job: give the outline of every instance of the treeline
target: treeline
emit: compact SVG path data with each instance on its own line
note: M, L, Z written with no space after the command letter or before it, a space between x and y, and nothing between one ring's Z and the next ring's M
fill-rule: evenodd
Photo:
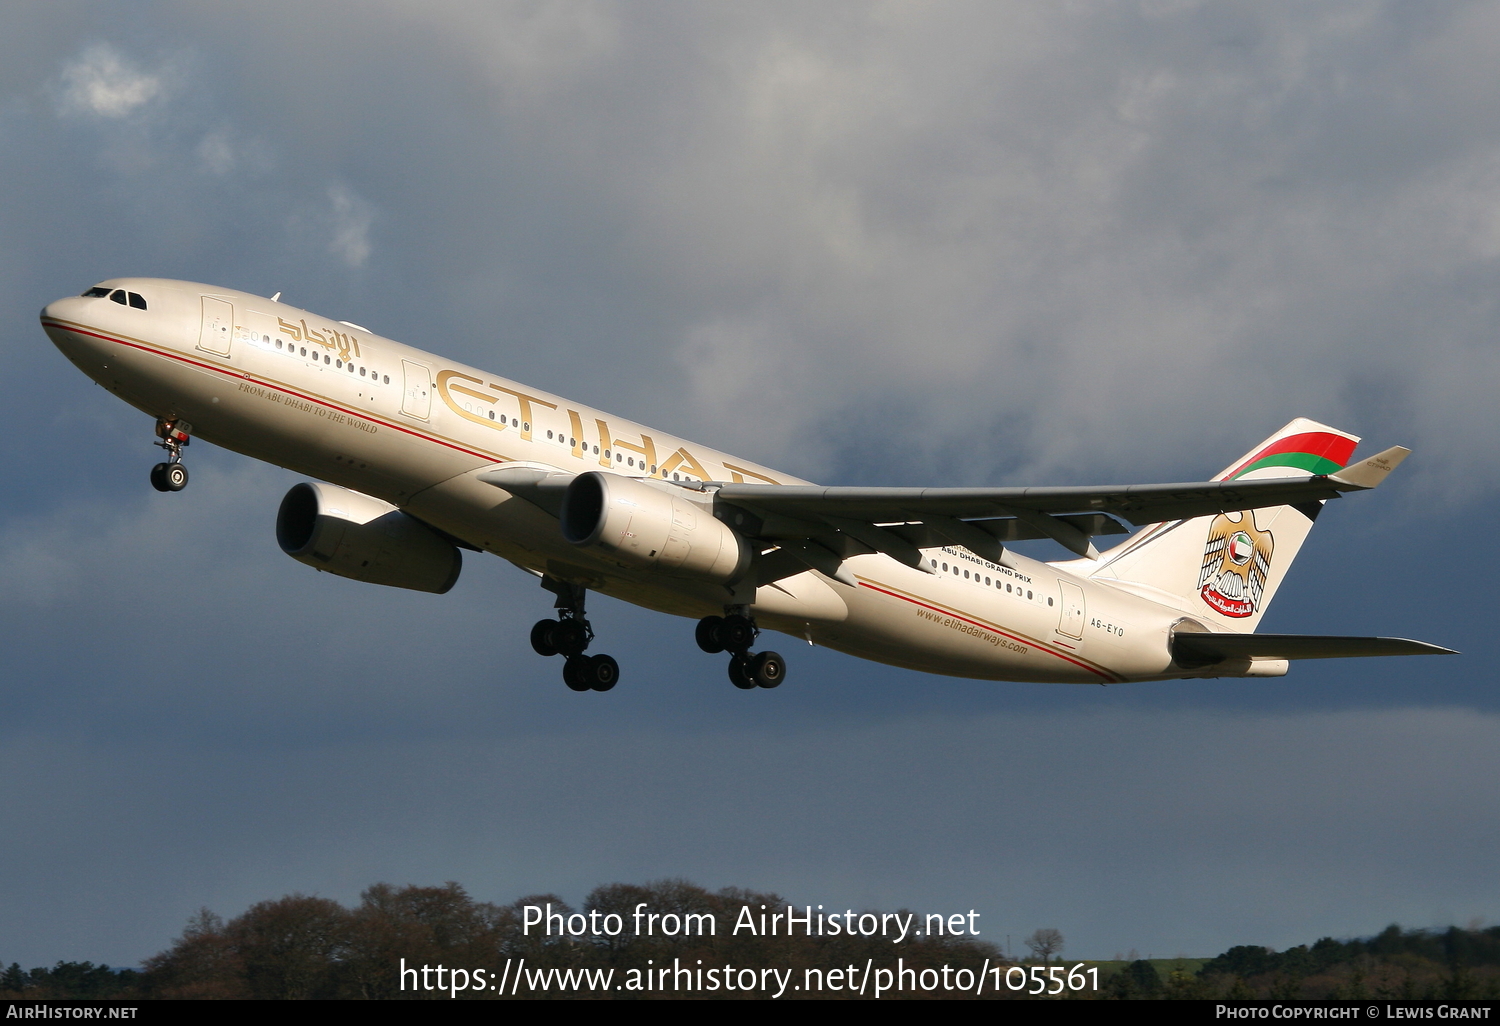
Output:
M1331 938L1277 952L1262 947L1236 946L1204 964L1194 979L1180 988L1192 997L1320 998L1343 999L1387 998L1396 999L1500 999L1500 927L1463 929L1455 926L1443 931L1405 930L1394 924L1372 938L1341 941Z
M293 895L257 904L227 922L206 909L193 916L180 938L137 970L70 962L24 972L14 963L0 974L0 998L73 998L450 999L451 987L424 989L413 974L403 988L397 966L500 971L506 962L524 959L530 971L616 969L616 981L649 965L792 970L798 983L807 969L829 972L855 966L892 967L898 957L915 970L1010 965L992 944L957 936L910 937L896 945L890 937L785 935L765 936L731 932L743 909L786 910L780 896L731 888L713 893L679 880L643 886L610 884L587 895L581 910L618 915L623 926L616 936L548 936L536 926L524 933L525 906L547 906L564 918L577 911L553 895L530 896L505 906L475 901L460 887L372 886L353 909L324 898ZM1500 929L1404 930L1394 924L1374 937L1341 941L1328 938L1279 952L1257 946L1236 946L1189 972L1176 960L1098 963L1101 989L1064 992L1064 999L1376 999L1467 999L1500 997ZM631 917L640 902L659 915L713 915L718 927L714 935L636 936ZM596 992L598 997L766 997L767 993L719 991ZM1038 930L1034 962L1062 948L1063 938L1054 930ZM887 993L891 997L963 997L957 990ZM458 999L494 999L503 995L489 988L458 991ZM1024 998L1025 992L987 990L985 997ZM588 993L553 990L550 996L574 998ZM523 987L517 997L544 997ZM853 997L846 989L823 997Z
M136 993L141 975L133 969L114 970L107 965L95 965L90 962L59 962L53 967L23 971L18 963L13 963L0 974L0 998L25 998L46 999L55 998L108 999Z

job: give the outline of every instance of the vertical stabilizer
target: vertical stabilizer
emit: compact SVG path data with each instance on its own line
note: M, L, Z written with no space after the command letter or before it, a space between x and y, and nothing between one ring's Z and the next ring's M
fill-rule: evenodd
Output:
M1321 508L1321 501L1274 507L1151 525L1127 542L1102 554L1094 569L1078 568L1092 578L1113 584L1183 611L1213 631L1253 632L1309 532ZM1346 466L1359 438L1304 418L1298 418L1224 469L1214 480L1253 479L1332 474Z

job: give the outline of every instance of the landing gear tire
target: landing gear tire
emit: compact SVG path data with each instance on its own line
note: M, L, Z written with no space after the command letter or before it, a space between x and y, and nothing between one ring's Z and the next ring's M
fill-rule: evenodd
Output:
M614 658L601 654L589 656L583 654L595 637L584 612L586 590L583 586L544 576L541 586L557 596L555 607L559 612L559 618L539 620L531 629L530 641L534 651L545 657L564 655L563 679L567 687L574 691L608 691L614 687L619 677L619 666Z
M181 491L188 484L188 472L181 462L182 451L190 442L190 425L178 419L167 420L157 419L156 433L159 440L154 444L168 452L169 460L153 467L150 476L151 484L159 491Z
M592 690L592 658L580 655L575 655L567 658L563 671L563 678L566 686L577 693Z
M554 633L560 624L557 620L543 619L534 624L530 636L530 643L536 653L545 657L557 655L559 651L554 641Z
M589 659L589 664L590 687L596 692L606 692L613 688L618 681L619 673L618 664L613 657L603 654L598 654Z
M728 672L729 678L736 688L743 690L754 690L758 685L754 678L750 675L749 660L743 655L736 655L729 661Z
M786 672L786 665L783 659L778 653L767 651L748 657L748 677L754 681L754 685L766 689L772 689L780 685L785 678Z
M698 646L701 650L709 654L717 654L726 650L723 637L724 618L719 616L711 615L700 620L695 630L695 639Z
M576 619L567 619L558 622L550 632L550 641L557 652L571 658L581 655L588 645L590 639L588 630L583 621Z
M735 613L723 618L718 635L724 649L737 654L744 654L755 641L758 631L753 621L744 615Z
M599 654L594 656L576 655L568 657L564 665L563 676L565 684L574 692L594 691L603 692L611 690L619 679L619 669L616 660L607 655Z

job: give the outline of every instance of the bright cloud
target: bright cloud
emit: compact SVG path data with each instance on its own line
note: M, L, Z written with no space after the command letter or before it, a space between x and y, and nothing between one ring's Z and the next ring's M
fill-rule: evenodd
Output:
M335 184L328 189L332 227L332 233L328 244L329 252L338 257L351 268L363 267L372 252L369 235L374 213L369 205L344 184Z
M167 92L165 75L148 73L131 64L113 47L103 42L88 46L77 58L65 65L61 77L60 108L66 113L79 113L114 119L128 117Z

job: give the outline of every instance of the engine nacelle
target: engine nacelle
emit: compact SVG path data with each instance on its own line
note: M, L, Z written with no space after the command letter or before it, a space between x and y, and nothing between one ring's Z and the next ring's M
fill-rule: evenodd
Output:
M449 591L461 572L462 558L459 549L436 531L390 504L355 491L323 483L299 483L287 493L279 508L276 526L277 540L282 550L295 559L317 569L359 581L439 594Z
M564 494L560 517L563 536L569 542L631 568L660 570L672 575L728 583L737 580L749 567L753 552L743 538L673 486L601 472L589 472L575 478Z

